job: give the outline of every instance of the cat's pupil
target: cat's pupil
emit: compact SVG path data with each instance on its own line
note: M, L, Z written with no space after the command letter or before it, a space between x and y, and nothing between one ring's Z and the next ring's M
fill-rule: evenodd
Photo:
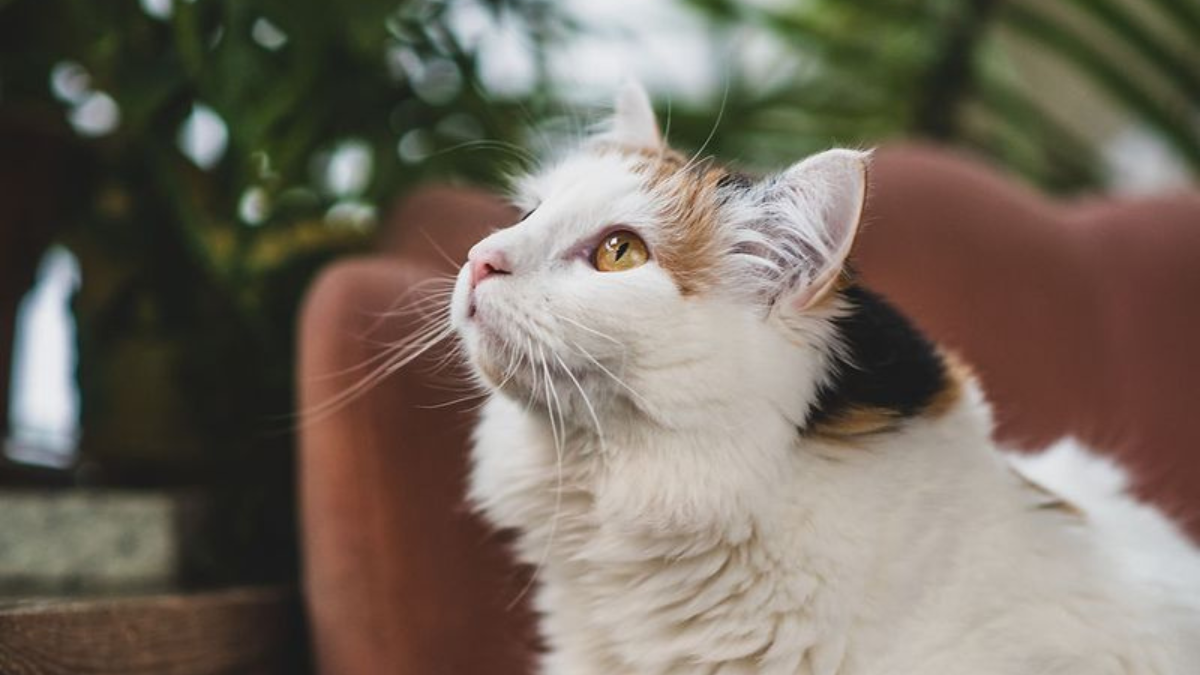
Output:
M615 256L615 260L619 261L624 255L629 247L629 243L624 241L618 248Z

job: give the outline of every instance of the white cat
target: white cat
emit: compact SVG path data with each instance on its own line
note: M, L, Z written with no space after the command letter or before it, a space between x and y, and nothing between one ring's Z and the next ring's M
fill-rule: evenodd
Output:
M738 673L829 675L1194 675L1200 672L1200 555L1162 515L1124 496L1121 473L1067 444L1039 458L1015 461L992 443L990 411L974 379L843 269L863 208L869 154L837 149L811 157L770 178L753 180L707 162L689 161L664 146L645 92L632 85L621 92L611 128L543 172L520 181L517 200L527 217L476 244L457 280L450 317L480 378L493 391L476 432L470 498L496 526L517 530L519 558L535 567L547 675L624 675Z

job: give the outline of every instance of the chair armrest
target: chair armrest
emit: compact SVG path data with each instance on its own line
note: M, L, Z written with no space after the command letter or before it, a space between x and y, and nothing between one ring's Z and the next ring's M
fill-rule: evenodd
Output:
M420 675L478 673L504 675L528 672L533 641L529 612L516 600L526 582L509 562L501 539L476 520L463 503L467 435L471 424L470 404L428 408L463 395L442 388L455 378L429 374L432 358L384 378L355 399L321 410L364 380L390 345L419 329L419 316L390 314L403 294L435 274L427 265L380 257L339 263L325 272L311 290L301 320L299 373L300 410L312 412L301 423L299 465L305 594L318 672L340 675L399 674Z

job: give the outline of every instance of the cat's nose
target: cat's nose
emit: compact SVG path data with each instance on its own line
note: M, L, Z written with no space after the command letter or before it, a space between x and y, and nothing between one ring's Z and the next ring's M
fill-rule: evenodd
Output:
M474 247L468 255L468 261L470 272L471 289L475 288L485 279L492 276L510 274L511 268L506 255L502 250L487 248Z

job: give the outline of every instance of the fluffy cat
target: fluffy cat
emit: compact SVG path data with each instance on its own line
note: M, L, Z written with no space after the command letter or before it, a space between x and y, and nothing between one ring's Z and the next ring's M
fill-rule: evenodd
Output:
M494 525L518 531L517 554L536 569L536 599L547 649L541 669L547 675L765 674L769 675L1178 675L1200 673L1200 555L1161 514L1126 497L1120 472L1067 443L1040 457L1014 460L992 443L990 409L970 372L932 344L845 268L865 199L869 153L836 149L805 159L775 177L752 179L708 162L691 161L664 146L645 92L632 84L620 93L611 127L540 173L519 181L516 200L528 215L476 244L456 282L450 318L480 379L492 392L475 433L470 498Z

